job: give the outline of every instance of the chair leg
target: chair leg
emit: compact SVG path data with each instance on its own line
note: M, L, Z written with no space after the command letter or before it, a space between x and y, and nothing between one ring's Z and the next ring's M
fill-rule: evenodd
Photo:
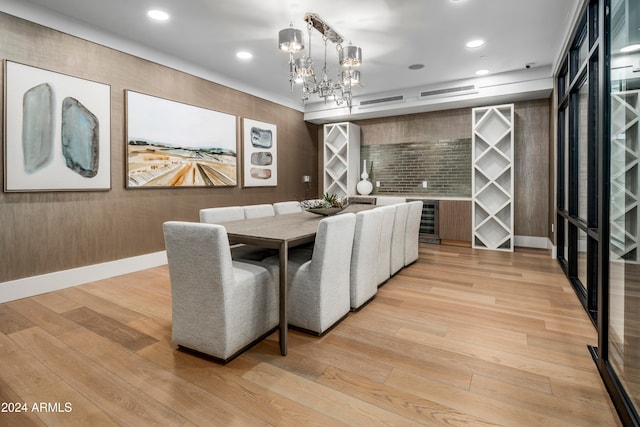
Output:
M289 324L289 328L305 333L311 335L318 337L321 337L325 335L334 328L347 317L349 313L347 313L339 319L332 325L324 331L321 333L304 328Z
M278 327L275 327L256 339L227 358L223 359L206 353L196 350L180 345L177 346L177 350L187 353L200 357L204 359L210 360L219 364L226 364L233 360L241 354L257 344L273 333L278 330Z
M376 296L375 293L373 296L359 306L360 307L354 308L353 307L349 310L352 312L357 312L359 311L371 302Z

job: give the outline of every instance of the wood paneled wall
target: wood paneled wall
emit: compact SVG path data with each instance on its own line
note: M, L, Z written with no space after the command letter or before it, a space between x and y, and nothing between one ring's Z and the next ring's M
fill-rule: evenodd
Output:
M515 235L523 236L550 237L549 214L549 189L550 157L549 150L550 144L549 133L550 101L546 99L515 102L515 163L514 168L515 182L514 189ZM361 128L362 136L361 141L363 145L434 141L472 137L471 108L424 113L393 117L355 121Z
M471 245L472 237L472 202L464 200L441 200L439 203L439 236L442 241L467 241Z
M514 180L514 211L515 221L514 230L516 235L527 236L549 237L548 217L549 210L549 104L548 99L515 103Z
M111 190L103 192L0 193L0 282L160 251L164 249L161 225L166 220L197 220L200 208L229 205L264 203L302 198L308 189L301 179L304 174L312 177L314 196L318 173L318 154L317 126L305 123L302 113L179 71L35 24L0 12L0 58L108 84L111 88ZM218 188L148 189L125 190L125 88L139 92L275 124L278 128L278 187L242 188L239 174L237 187Z

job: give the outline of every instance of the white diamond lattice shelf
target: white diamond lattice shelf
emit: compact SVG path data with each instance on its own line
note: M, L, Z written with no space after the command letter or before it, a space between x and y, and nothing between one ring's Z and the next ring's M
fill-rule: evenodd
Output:
M514 132L514 104L496 106L473 108L472 113L472 121L473 129L472 140L473 168L472 173L473 205L473 248L513 251L513 154Z

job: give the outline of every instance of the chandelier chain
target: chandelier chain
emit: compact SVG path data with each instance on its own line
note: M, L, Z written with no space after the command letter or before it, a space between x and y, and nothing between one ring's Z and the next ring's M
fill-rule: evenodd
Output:
M304 45L302 32L292 27L279 32L279 45L281 50L289 53L289 79L292 92L297 85L301 85L301 98L304 103L309 99L309 94L316 94L327 103L330 99L335 101L338 106L346 103L350 111L352 106L352 88L360 84L360 72L354 68L361 64L361 49L350 44L346 49L342 44L344 38L316 14L309 13L303 18L307 24L308 38L308 57L304 53ZM320 81L316 79L316 74L313 69L314 62L312 58L312 28L321 33L324 44L324 59L322 71L323 75ZM329 41L336 44L339 66L343 69L337 71L337 80L335 84L329 77L329 72L327 56ZM301 53L297 58L295 53Z

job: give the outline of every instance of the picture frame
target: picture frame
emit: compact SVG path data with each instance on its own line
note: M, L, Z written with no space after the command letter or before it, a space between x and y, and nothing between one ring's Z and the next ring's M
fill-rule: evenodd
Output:
M5 120L4 145L4 192L67 191L103 191L111 189L110 85L96 82L11 61L4 60L4 98Z
M246 118L243 118L243 187L277 186L277 125Z
M126 174L126 188L228 187L237 185L237 116L137 92L126 89Z

